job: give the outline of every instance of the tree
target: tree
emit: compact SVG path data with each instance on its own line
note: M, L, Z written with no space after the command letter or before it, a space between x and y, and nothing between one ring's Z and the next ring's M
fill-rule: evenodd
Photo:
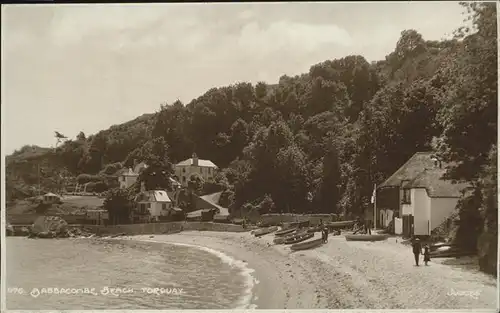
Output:
M203 189L204 181L204 180L201 175L200 175L197 173L193 173L189 178L187 183L188 187L188 190L196 195L199 195Z
M146 143L143 147L141 161L145 162L148 166L139 175L138 180L139 184L144 183L146 190L154 190L161 189L172 190L172 183L170 179L173 173L172 165L169 161L168 156L168 147L162 137L158 137Z
M129 195L127 191L123 189L118 188L114 188L108 192L104 201L103 207L108 211L109 217L112 224L125 224L130 222L130 216L133 205L131 200L129 199Z

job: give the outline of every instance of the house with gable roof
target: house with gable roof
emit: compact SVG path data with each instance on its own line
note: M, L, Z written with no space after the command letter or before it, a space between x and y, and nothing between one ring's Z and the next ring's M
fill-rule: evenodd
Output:
M132 216L131 220L134 222L156 222L170 218L179 213L180 209L174 207L172 200L169 197L166 191L162 190L151 190L147 191L143 191L138 194L135 199L136 206L132 212Z
M454 213L457 204L463 192L470 186L466 183L455 183L442 177L446 171L446 165L431 152L417 152L381 185L377 189L377 193L386 193L386 197L377 213L378 225L385 227L392 219L395 225L401 223L400 229L394 232L409 236L415 235L422 236L430 235L432 231Z
M205 181L211 181L215 176L217 168L218 168L212 161L208 160L199 159L195 153L193 153L192 158L187 159L176 164L175 167L175 176L182 186L186 187L189 179L192 174L196 173L200 175Z

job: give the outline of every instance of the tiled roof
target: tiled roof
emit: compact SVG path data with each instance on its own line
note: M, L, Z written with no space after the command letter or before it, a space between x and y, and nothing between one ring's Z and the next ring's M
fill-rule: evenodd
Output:
M198 166L203 167L208 167L217 168L217 167L212 161L208 160L198 159ZM193 158L189 158L189 159L177 163L177 166L189 166L193 165Z
M441 179L447 170L438 168L439 169L425 169L420 173L416 177L410 181L404 184L404 188L425 188L427 192L430 197L460 197L463 190L471 185L464 183L453 183L453 181Z
M417 152L391 176L383 183L378 188L390 187L394 187L401 186L401 183L406 180L412 180L421 173L424 169L429 168L434 168L435 166L434 162L432 159L433 152Z

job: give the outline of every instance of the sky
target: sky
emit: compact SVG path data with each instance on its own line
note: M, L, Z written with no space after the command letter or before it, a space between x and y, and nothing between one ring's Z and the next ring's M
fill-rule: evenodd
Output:
M282 75L296 75L307 72L313 64L354 54L364 56L369 62L382 59L394 49L402 31L406 29L416 29L427 40L438 40L449 35L463 23L462 9L457 2L312 3L260 3L93 4L55 5L2 5L1 32L2 36L1 82L3 153L9 154L27 144L49 147L55 145L54 131L58 131L73 139L81 131L89 135L144 114L157 111L162 103L171 103L178 99L186 104L211 88L244 81L276 83Z

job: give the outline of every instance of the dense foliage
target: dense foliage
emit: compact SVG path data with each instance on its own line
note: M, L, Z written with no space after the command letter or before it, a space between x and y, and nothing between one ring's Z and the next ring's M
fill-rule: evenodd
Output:
M497 84L496 3L463 3L473 27L458 30L454 39L428 42L415 30L404 30L393 51L382 61L369 63L362 56L354 55L313 65L307 73L293 77L283 76L276 85L243 83L212 89L186 105L178 101L170 105L163 105L158 112L86 137L83 133L33 161L7 163L7 184L35 184L34 161L54 169L63 168L72 175L93 174L109 175L121 165L112 165L121 162L127 167L149 156L154 142L160 151L152 153L163 158L151 161L153 165L145 175L171 174L169 167L196 152L202 159L210 159L221 168L216 184L209 188L223 190L222 201L236 214L243 212L328 212L356 216L368 205L374 183L381 183L417 151L436 150L443 160L454 163L447 176L453 179L472 182L475 188L471 199L462 200L464 222L471 223L470 217L478 221L467 230L475 243L477 238L490 249L493 243L484 238L496 238L497 204L496 200ZM201 190L199 178L193 176L189 193ZM10 197L19 197L13 187L9 187ZM59 173L55 170L45 177L56 177ZM163 184L161 179L150 184L159 186ZM13 154L12 160L20 159Z

